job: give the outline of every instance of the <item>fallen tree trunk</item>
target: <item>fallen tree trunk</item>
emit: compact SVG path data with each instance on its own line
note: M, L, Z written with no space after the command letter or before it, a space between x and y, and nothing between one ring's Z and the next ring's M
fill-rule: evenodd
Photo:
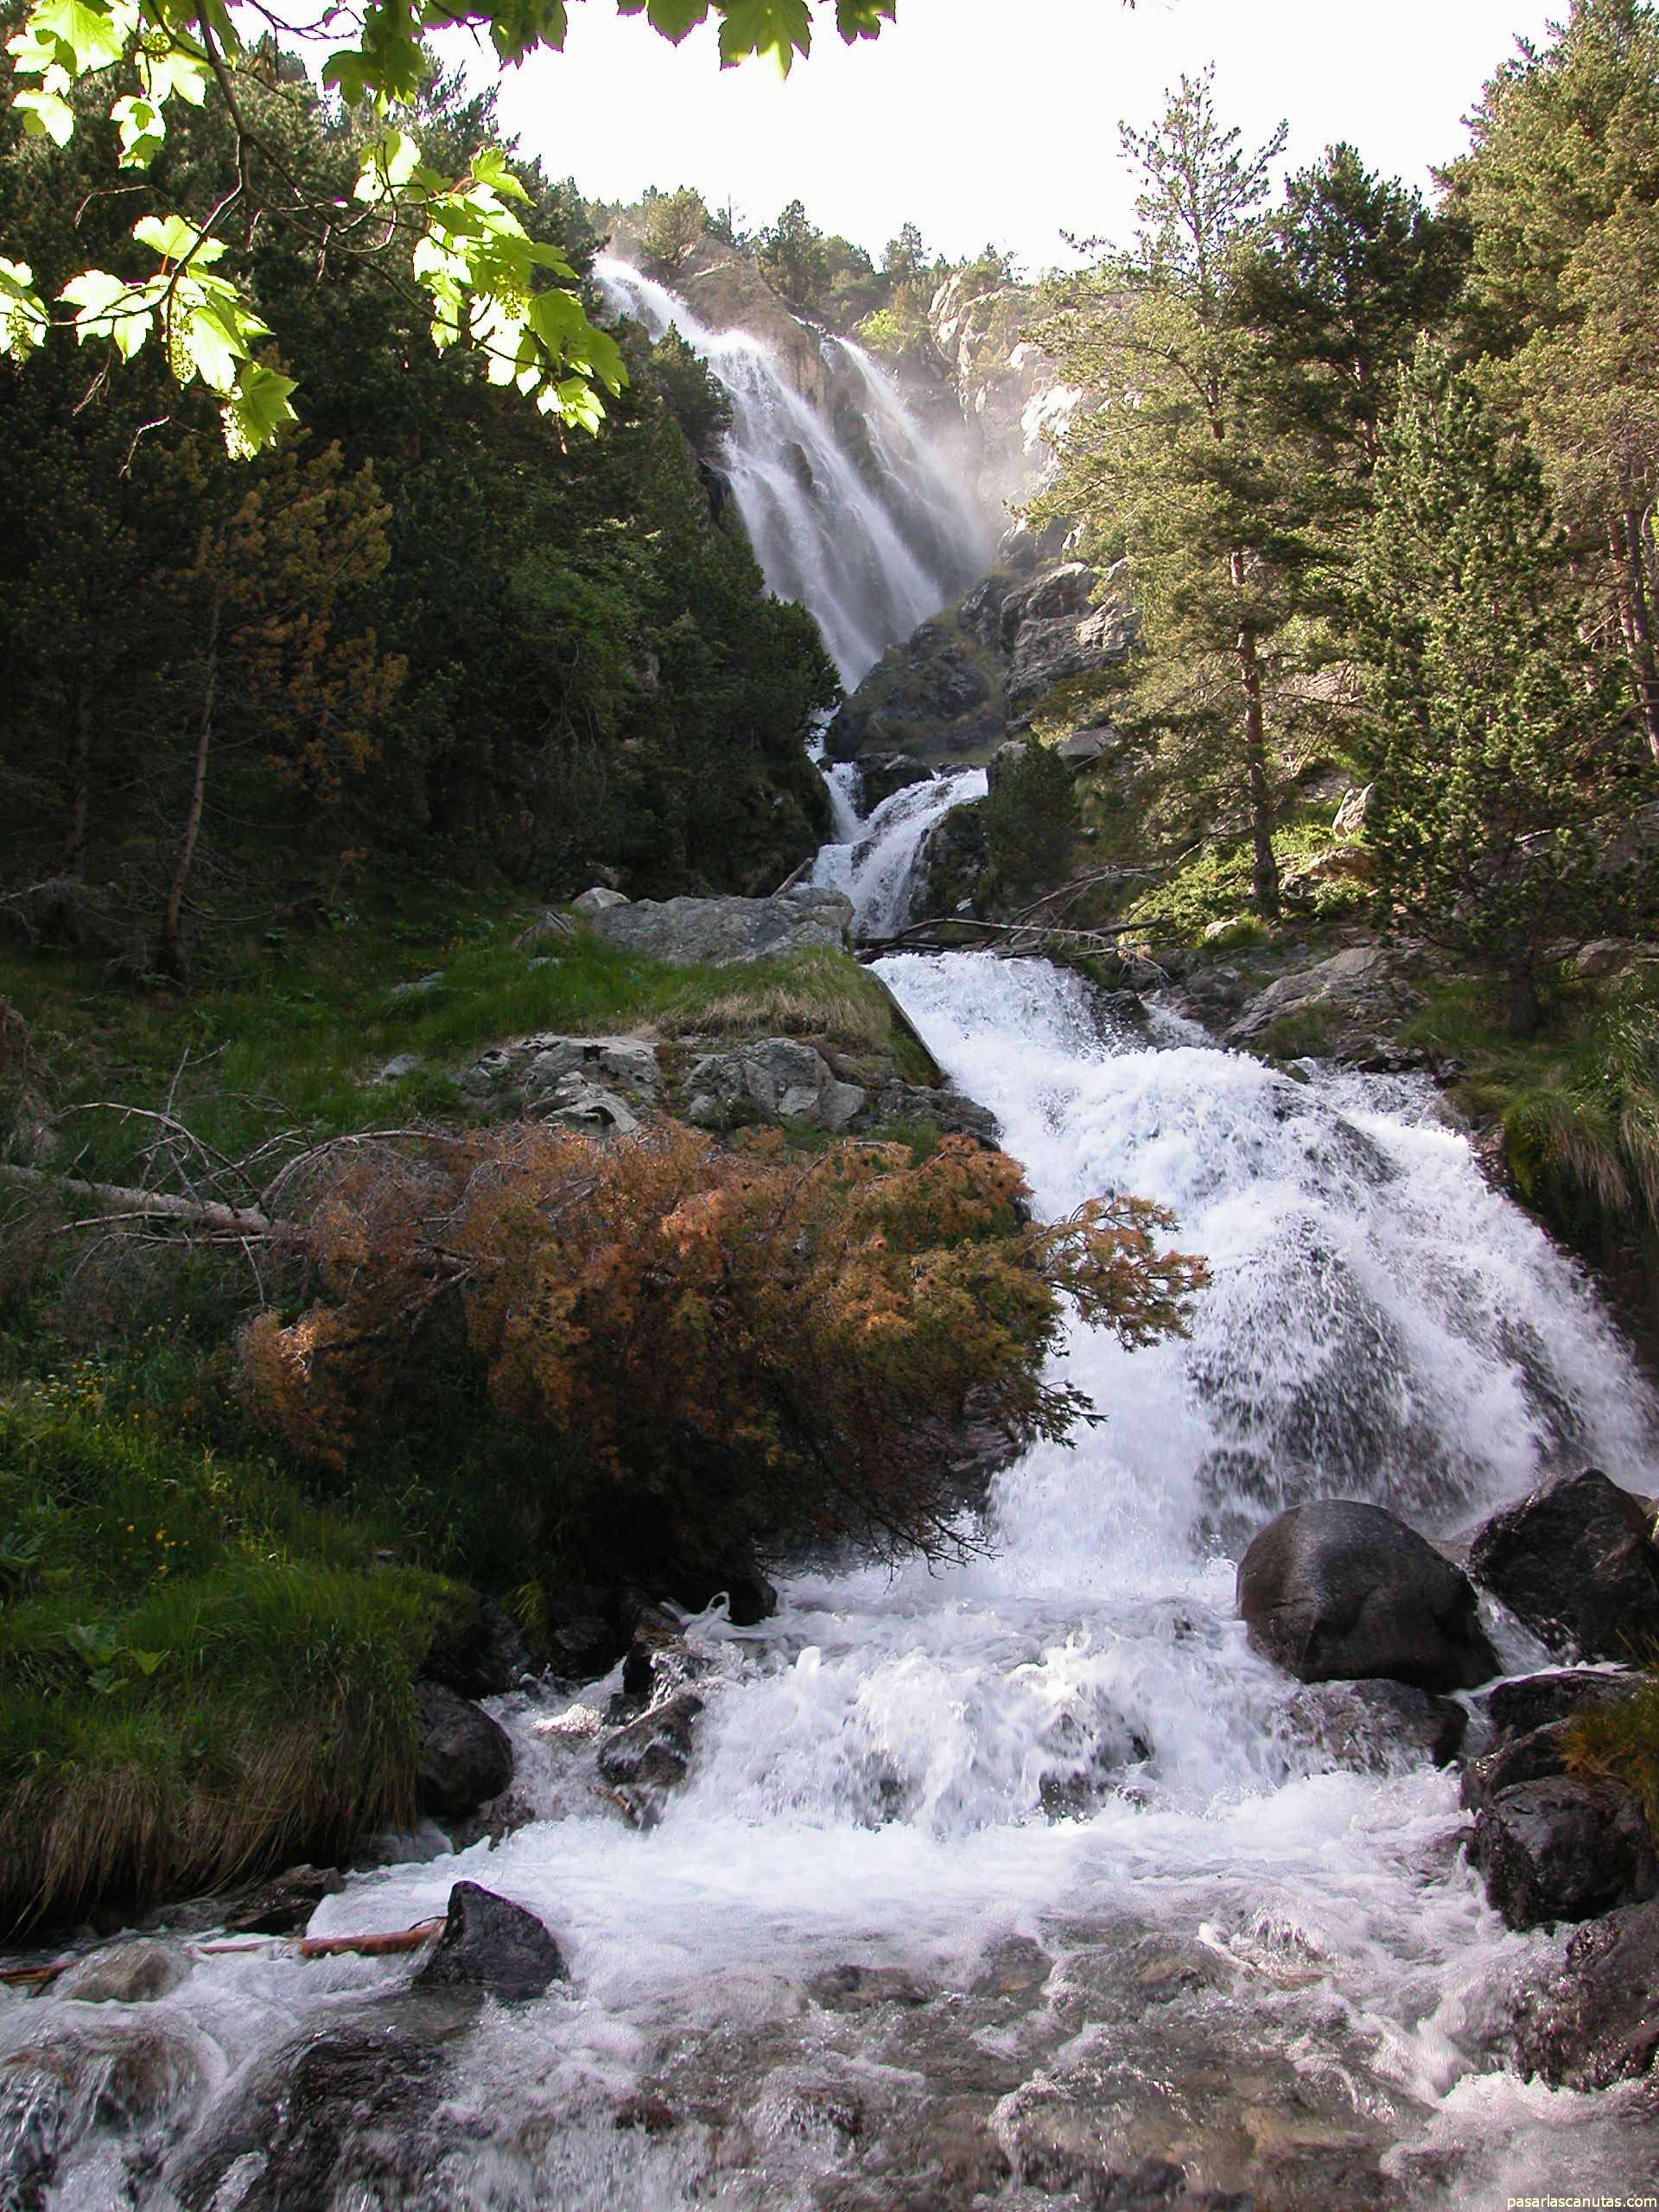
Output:
M304 1960L349 1955L375 1957L417 1950L437 1936L446 1923L437 1916L397 1930L369 1935L311 1938L257 1937L188 1945L193 1955L207 1956L287 1951ZM79 1961L79 1955L33 1966L0 1967L0 1985L45 1989Z
M302 1243L305 1233L295 1224L275 1221L257 1211L220 1202L54 1175L35 1167L0 1163L0 1184L35 1190L45 1195L60 1193L92 1202L107 1210L96 1217L99 1224L124 1218L179 1223L218 1241Z

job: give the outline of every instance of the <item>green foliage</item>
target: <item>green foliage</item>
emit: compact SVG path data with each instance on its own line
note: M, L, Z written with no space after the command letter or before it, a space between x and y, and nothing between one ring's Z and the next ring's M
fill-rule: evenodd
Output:
M1073 853L1079 821L1072 772L1052 748L1033 739L1011 764L1000 768L994 787L981 809L986 848L1000 885L1015 893L1040 891L1061 881Z
M732 423L732 405L728 396L702 359L672 325L652 348L650 361L653 380L693 452L701 458L710 457Z
M139 1904L346 1847L370 1825L408 1815L413 1801L414 1718L409 1685L446 1594L435 1578L374 1563L370 1534L316 1511L264 1460L220 1456L179 1440L176 1414L163 1418L97 1364L83 1362L51 1385L17 1388L0 1407L0 1925L67 1918L95 1901Z
M808 311L819 308L827 296L833 272L829 241L809 219L804 204L798 199L785 207L773 223L758 233L755 260L770 285L789 305Z
M360 213L317 226L318 207L278 159L248 106L249 87L264 82L263 41L270 31L308 32L243 0L199 10L188 0L33 0L11 41L12 109L29 137L64 149L83 119L114 127L120 165L141 180L156 175L156 211L141 215L130 235L156 259L133 273L82 265L55 292L72 315L54 318L29 262L0 263L5 345L18 359L39 346L55 319L128 360L156 331L178 385L199 379L218 397L226 448L234 457L261 451L294 416L291 380L256 351L272 329L254 310L248 277L213 270L231 245L213 226L238 221L250 240L260 225L289 232L326 261L331 247L400 276L406 266L429 300L430 339L440 352L463 341L484 361L491 383L513 388L559 423L595 429L626 376L613 339L588 319L567 256L529 231L516 208L530 196L500 145L474 144L460 169L431 166L404 123L435 69L423 40L434 27L486 29L502 63L565 43L566 0L488 0L475 7L370 5L354 22L358 37L329 54L321 73L346 110L372 118L350 196ZM618 0L674 43L714 15L721 67L769 54L784 72L810 48L815 10L807 0ZM172 205L157 165L173 137L171 104L216 109L237 140L237 180L199 226ZM895 0L835 0L834 22L848 44L874 37L894 14Z
M1306 558L1305 476L1266 403L1262 344L1238 315L1235 279L1241 257L1261 239L1268 176L1284 133L1252 155L1216 118L1210 76L1183 81L1159 125L1144 133L1124 129L1124 149L1141 176L1135 244L1069 287L1043 335L1068 380L1100 397L1077 413L1061 442L1058 476L1031 510L1033 521L1076 520L1084 556L1103 569L1121 556L1145 626L1128 672L1136 715L1161 738L1165 772L1175 781L1216 783L1249 823L1255 854L1252 898L1262 914L1276 912L1280 890L1271 844L1286 717L1294 702L1296 582Z
M1647 1678L1631 1696L1586 1707L1569 1722L1565 1734L1564 1759L1569 1771L1586 1776L1611 1777L1632 1790L1641 1803L1653 1837L1659 1842L1659 1675L1650 1653L1647 1662Z
M1507 978L1517 1035L1537 1021L1535 971L1543 945L1554 938L1592 936L1607 887L1589 824L1619 788L1621 762L1562 584L1562 550L1537 469L1527 454L1510 452L1470 378L1425 341L1404 378L1377 472L1376 509L1356 570L1353 608L1372 658L1375 786L1367 826L1384 912Z
M648 189L644 200L639 241L646 252L670 274L677 270L709 229L709 214L700 193L687 186L670 194Z

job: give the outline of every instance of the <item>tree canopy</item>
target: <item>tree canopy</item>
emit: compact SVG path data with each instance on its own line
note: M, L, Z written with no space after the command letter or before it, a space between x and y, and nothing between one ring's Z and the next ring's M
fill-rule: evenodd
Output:
M572 262L559 244L533 236L521 213L526 195L502 146L485 141L457 168L425 159L410 112L436 67L425 40L435 31L469 28L486 35L504 66L565 45L567 1L372 0L359 10L329 10L320 25L281 20L254 0L34 0L9 45L17 110L29 135L62 147L85 128L114 131L124 170L152 177L180 109L220 105L236 137L236 173L212 208L194 219L169 200L162 179L108 266L79 267L48 297L11 239L0 241L0 346L20 360L42 346L55 327L125 361L154 339L178 386L199 383L219 402L226 444L234 457L257 453L296 416L275 331L255 308L245 270L263 228L290 231L321 263L344 254L376 262L400 241L413 241L408 273L425 299L434 346L475 349L495 385L512 387L557 423L594 429L627 374L614 339L588 318ZM769 55L785 73L827 19L849 44L876 36L896 12L892 0L618 0L618 9L676 44L713 18L721 67ZM271 33L329 44L321 79L346 111L372 119L350 188L321 194L286 161L281 135L254 115L248 88L272 77Z

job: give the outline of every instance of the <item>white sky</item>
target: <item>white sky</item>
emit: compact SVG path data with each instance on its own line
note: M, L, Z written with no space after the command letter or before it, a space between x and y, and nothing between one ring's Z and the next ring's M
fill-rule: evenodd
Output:
M769 61L721 73L708 29L672 49L639 19L618 19L608 0L575 0L565 54L542 55L503 81L502 124L593 199L632 200L648 185L696 184L713 206L732 201L753 227L799 196L815 221L880 253L904 219L918 221L931 248L959 256L995 240L1035 270L1065 258L1059 234L1123 236L1131 205L1118 151L1117 122L1152 120L1167 84L1214 60L1221 111L1257 143L1282 116L1291 122L1290 161L1300 167L1335 139L1351 138L1371 164L1419 182L1465 143L1460 123L1517 34L1541 36L1560 0L1143 0L1132 14L1114 0L899 0L898 20L876 43L846 49L826 21L811 56L783 83Z

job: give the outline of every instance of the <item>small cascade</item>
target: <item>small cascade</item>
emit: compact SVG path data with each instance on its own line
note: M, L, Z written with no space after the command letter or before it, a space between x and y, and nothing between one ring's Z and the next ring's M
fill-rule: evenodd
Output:
M779 598L798 601L815 615L844 683L855 686L886 651L931 616L987 564L987 525L952 483L898 395L869 358L846 340L823 339L827 361L841 367L861 402L854 410L865 454L787 384L765 343L743 331L710 332L670 289L620 259L605 256L595 265L595 278L613 311L639 321L655 340L676 326L729 396L734 414L721 462L768 586Z
M984 797L988 785L983 770L963 771L900 789L880 804L865 822L852 813L847 791L836 779L845 770L827 771L837 841L822 849L814 871L814 882L842 892L854 901L854 935L860 939L878 939L895 935L910 919L918 874L929 834L951 809Z

